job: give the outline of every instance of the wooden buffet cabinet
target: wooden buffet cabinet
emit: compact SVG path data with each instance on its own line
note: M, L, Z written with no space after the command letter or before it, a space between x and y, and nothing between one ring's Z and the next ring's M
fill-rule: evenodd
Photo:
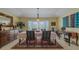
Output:
M11 42L17 38L17 34L13 32L7 31L0 31L0 48L5 45Z
M10 40L9 36L10 36L8 32L4 31L0 31L0 47L1 47L6 44L10 42Z
M0 48L5 45L12 41L13 40L15 39L12 39L14 35L11 35L10 30L11 29L7 30L2 30L3 27L7 28L8 26L9 28L13 27L13 16L10 16L1 12L0 13L0 17L6 17L5 18L5 22L7 17L10 21L10 23L6 24L8 25L4 24L6 25L0 24ZM0 18L1 21L2 18Z

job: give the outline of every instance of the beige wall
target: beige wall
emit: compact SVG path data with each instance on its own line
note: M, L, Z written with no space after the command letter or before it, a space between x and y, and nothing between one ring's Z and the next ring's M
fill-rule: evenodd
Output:
M39 21L43 21L48 20L49 22L49 31L51 28L51 22L54 22L52 21L56 22L56 28L60 29L59 28L59 17L50 17L46 18L39 18ZM37 21L37 19L35 18L31 18L23 17L19 17L19 21L21 21L25 23L26 23L26 27L24 29L28 30L28 21Z
M13 16L13 25L17 25L15 24L19 21L18 17L15 16L9 13L2 11L4 12L0 11L1 12L10 16ZM8 30L12 29L9 27L2 27L2 29ZM0 17L2 17L1 15Z
M1 12L2 12L8 15L13 16L13 23L15 26L17 22L21 21L25 23L26 23L26 27L22 28L26 30L28 29L28 21L37 21L36 18L32 18L24 17L19 17L15 16L12 14L4 11L0 11ZM56 22L56 28L59 28L59 17L49 17L47 18L40 18L40 21L43 21L48 20L49 22L49 29L51 29L51 22L54 22L52 21Z
M29 29L28 28L28 17L18 17L19 21L18 22L20 21L25 23L26 25L27 26L22 28L25 30Z
M19 21L18 17L17 17L10 13L4 11L0 11L1 12L8 15L13 16L13 23L15 26L15 23Z
M61 17L60 18L60 29L63 25L63 19L62 18L66 16L68 16L77 12L79 12L79 8L76 8L72 9L72 10ZM67 31L75 32L79 32L79 28L74 28L70 27L72 28L68 27L70 28L67 27Z

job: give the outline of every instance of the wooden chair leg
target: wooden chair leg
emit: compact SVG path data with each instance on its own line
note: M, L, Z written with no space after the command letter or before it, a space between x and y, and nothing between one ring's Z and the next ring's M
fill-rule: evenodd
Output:
M34 48L36 44L36 39L34 42Z
M26 40L26 44L28 48L28 40Z
M56 38L55 40L55 46L56 44Z
M41 39L41 45L43 48L43 41Z
M69 47L70 45L70 37L69 39Z
M21 42L21 39L19 39L19 46Z
M78 39L76 39L76 44L78 47Z

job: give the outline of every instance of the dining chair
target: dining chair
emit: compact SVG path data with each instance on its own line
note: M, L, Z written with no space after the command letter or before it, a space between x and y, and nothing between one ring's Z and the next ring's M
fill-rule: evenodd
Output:
M30 45L34 45L34 48L36 43L35 35L34 31L26 31L26 36L27 34L26 43L28 48L29 46Z
M71 35L72 39L75 39L76 43L77 46L78 44L78 33L72 32Z
M59 38L61 37L61 33L58 31L55 32Z
M78 33L76 33L76 44L78 47Z
M57 39L58 36L56 32L51 32L51 44L52 42L55 46L56 45L56 41L58 38Z
M65 41L69 43L69 47L70 45L70 41L71 33L66 32L65 31L64 36Z
M41 44L43 48L44 45L49 45L50 43L50 39L51 31L43 31L42 36Z

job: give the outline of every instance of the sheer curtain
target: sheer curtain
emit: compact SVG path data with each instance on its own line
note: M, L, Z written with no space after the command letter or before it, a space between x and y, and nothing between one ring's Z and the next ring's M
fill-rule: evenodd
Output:
M28 30L39 30L44 29L48 30L49 26L48 27L49 22L47 21L28 21Z

